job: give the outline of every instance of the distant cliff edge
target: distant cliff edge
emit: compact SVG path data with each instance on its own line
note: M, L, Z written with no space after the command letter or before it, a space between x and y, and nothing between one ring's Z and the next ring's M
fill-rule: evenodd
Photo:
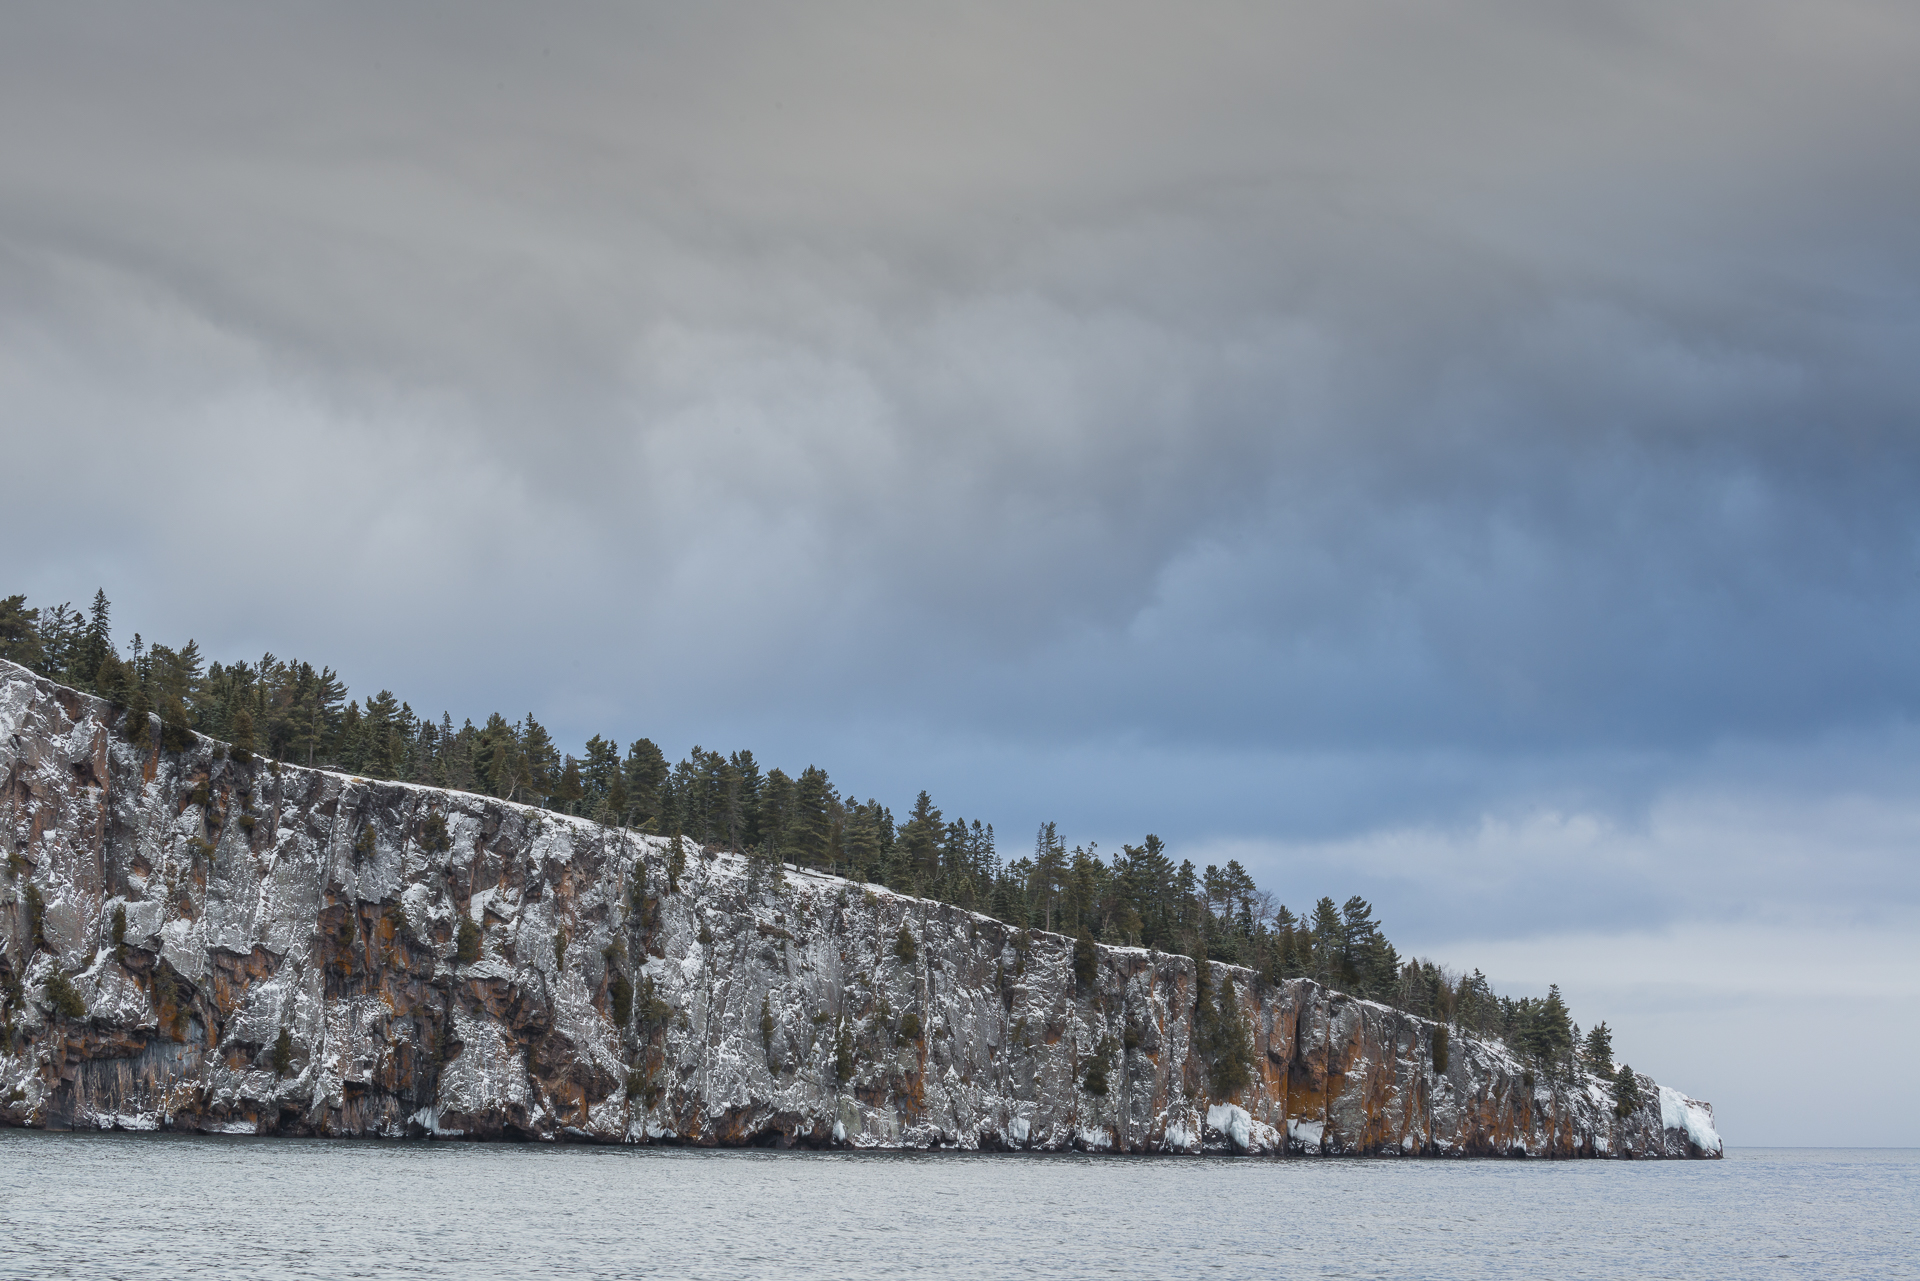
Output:
M881 889L622 830L484 797L233 757L200 736L183 752L130 744L126 711L0 660L0 758L7 864L0 886L0 1125L264 1134L414 1136L715 1144L1317 1154L1719 1157L1711 1106L1639 1077L1639 1106L1617 1116L1610 1082L1591 1075L1539 1080L1504 1047L1301 979L1267 986L1247 970L1138 948L1096 947Z

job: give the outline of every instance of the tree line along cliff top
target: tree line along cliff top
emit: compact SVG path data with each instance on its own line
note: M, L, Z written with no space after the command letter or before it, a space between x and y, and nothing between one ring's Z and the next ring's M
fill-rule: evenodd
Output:
M1554 985L1544 999L1500 996L1481 972L1460 973L1426 959L1402 958L1363 897L1322 898L1297 915L1236 862L1202 868L1174 859L1155 834L1104 857L1093 842L1068 847L1053 822L1040 826L1032 853L1005 860L990 823L945 815L922 789L900 819L880 801L840 790L821 767L763 769L750 750L715 752L696 746L674 764L651 739L593 736L578 753L562 750L532 713L514 721L495 711L479 725L422 715L387 689L355 701L333 668L266 654L256 661L208 662L192 639L176 648L136 635L124 649L112 639L110 602L101 590L87 610L30 607L22 594L0 598L0 657L126 708L130 735L158 734L162 750L181 750L192 731L272 759L481 794L828 872L979 911L1014 925L1247 966L1264 982L1304 976L1505 1043L1549 1077L1585 1068L1615 1078L1630 1108L1632 1069L1614 1065L1610 1029L1603 1021L1582 1034Z

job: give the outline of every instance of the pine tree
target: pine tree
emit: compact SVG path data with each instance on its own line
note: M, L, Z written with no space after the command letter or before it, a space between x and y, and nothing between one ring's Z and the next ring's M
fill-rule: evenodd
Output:
M616 970L611 977L609 988L609 996L613 1020L616 1026L623 1029L628 1025L632 1012L634 989L631 980L622 972Z
M795 784L779 767L769 770L762 785L759 818L760 844L772 857L785 849L787 844L787 828L793 812Z
M125 665L116 653L109 649L101 660L95 672L93 687L96 693L113 703L124 705L129 697L131 684Z
M47 658L38 627L40 610L26 608L26 598L23 594L0 598L0 657L39 671Z
M937 881L939 868L939 841L942 828L942 814L932 803L929 793L921 789L899 835L899 850L905 874L914 885L929 885Z
M1209 1075L1209 1094L1216 1099L1232 1099L1248 1087L1252 1078L1253 1053L1248 1028L1239 1008L1236 990L1229 976L1220 984L1217 998L1203 1032Z
M521 741L526 764L526 785L531 796L537 798L550 798L557 781L559 762L558 753L549 734L530 713L525 718Z
M612 826L624 826L629 808L629 799L623 773L616 769L609 777L606 793L596 808L593 816L596 821Z
M762 773L751 751L743 749L732 754L730 759L731 789L728 797L726 817L726 832L729 842L737 849L755 848L763 839L758 832L760 793L764 781Z
M233 717L231 733L231 753L234 760L245 763L251 760L254 746L254 727L252 714L243 707Z
M479 960L481 954L482 932L471 916L463 912L459 918L456 935L456 961L462 965L471 964Z
M578 767L582 790L580 801L582 812L610 825L616 821L605 816L612 781L620 776L619 750L615 742L596 734L588 740Z
M404 732L398 725L400 702L391 691L382 689L376 696L366 700L361 720L365 745L361 768L369 776L382 779L395 778L401 771L401 744Z
M650 739L642 738L630 744L623 770L625 775L632 825L663 835L669 826L664 811L662 790L667 780L668 769L664 754Z
M830 831L829 808L835 799L825 771L809 765L795 782L783 840L780 847L782 857L797 864L818 865L825 862Z
M451 849L452 842L444 814L437 810L429 813L422 823L418 839L422 848L429 853L438 854L444 853ZM370 836L372 828L370 827L364 830Z
M553 793L553 800L562 812L577 815L579 804L585 792L578 761L569 753Z
M139 748L148 748L152 745L151 730L151 703L145 688L136 688L130 698L124 724L124 734L129 744Z
M851 1031L845 1018L839 1019L834 1042L834 1059L836 1080L843 1086L855 1075L856 1065L855 1051Z
M1035 853L1029 880L1029 897L1041 910L1044 929L1051 931L1060 891L1063 887L1066 865L1066 850L1055 823L1050 821L1041 825L1036 836Z
M1075 943L1073 968L1076 981L1084 986L1091 987L1098 976L1098 951L1096 943L1088 927L1084 923L1080 929Z
M1309 968L1323 984L1329 982L1335 974L1344 935L1338 910L1331 898L1324 896L1315 903L1308 947L1311 953Z
M677 893L680 879L685 870L686 856L682 834L676 829L672 837L668 865L669 893Z
M96 676L102 662L112 650L110 627L110 605L102 589L97 589L78 656L78 666L86 681L90 683Z
M1612 1096L1616 1115L1623 1119L1639 1108L1641 1100L1637 1077L1629 1065L1622 1063L1613 1075Z
M1610 1028L1604 1020L1590 1028L1582 1048L1582 1056L1589 1071L1602 1076L1611 1075L1613 1066L1613 1051Z
M158 711L162 721L162 746L166 751L178 753L189 750L196 740L190 727L188 713L177 695L166 695L158 704Z
M1570 1016L1557 984L1552 984L1537 1013L1534 1040L1536 1057L1550 1070L1559 1064L1571 1046L1573 1040Z

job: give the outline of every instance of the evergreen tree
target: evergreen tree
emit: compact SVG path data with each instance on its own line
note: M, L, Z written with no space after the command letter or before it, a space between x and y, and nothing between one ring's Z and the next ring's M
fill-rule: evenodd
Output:
M1323 984L1333 978L1338 964L1344 936L1340 915L1332 899L1324 896L1316 902L1313 914L1309 946L1311 954L1309 969Z
M917 795L913 808L902 825L898 839L898 852L907 885L930 885L938 879L939 865L939 842L942 829L942 814L932 803L929 793L923 789Z
M459 917L456 934L456 961L462 965L471 964L479 960L481 955L482 931L467 913L462 912Z
M558 809L565 813L578 815L580 802L585 792L578 761L568 753L553 795L553 799Z
M125 705L131 690L131 682L125 665L114 651L109 648L96 669L93 687L95 692L112 703Z
M1087 926L1083 923L1075 943L1073 968L1076 980L1083 986L1091 987L1096 980L1098 972L1098 952L1096 942Z
M829 808L835 799L825 771L809 765L795 782L781 849L783 859L804 865L819 865L826 861L830 828Z
M110 630L110 605L102 589L97 589L89 614L78 658L79 666L90 688L103 660L113 651Z
M787 847L787 827L793 812L795 787L794 781L778 767L768 771L761 789L759 820L761 847L767 851L770 857L776 856Z
M732 754L729 761L729 791L727 796L724 828L727 840L736 849L756 848L764 841L759 829L759 812L760 794L764 779L751 751L743 749Z
M124 734L130 745L140 748L148 748L152 746L151 729L151 703L145 688L136 688L130 698L124 723Z
M442 727L424 716L415 727L410 755L409 780L419 785L445 787L446 781Z
M649 739L641 738L630 745L623 768L625 775L631 825L664 835L668 825L668 819L664 811L662 792L667 781L668 767L663 752Z
M593 815L596 821L613 826L623 826L629 806L629 801L623 772L616 770L610 776L605 795Z
M1612 1077L1612 1097L1616 1115L1623 1118L1637 1110L1641 1103L1641 1096L1636 1075L1628 1064L1622 1063Z
M619 750L616 741L596 735L588 740L579 767L582 786L581 804L584 812L602 822L615 823L619 820L605 816L613 781L621 777Z
M401 744L405 731L398 725L399 701L391 691L383 689L375 696L366 700L361 719L361 729L364 745L361 757L361 770L371 777L383 779L395 778L400 771Z
M1604 1020L1592 1027L1585 1038L1582 1054L1587 1070L1602 1076L1611 1075L1613 1067L1613 1051L1610 1028Z
M448 786L460 791L475 792L481 790L484 785L475 763L475 751L481 732L467 719L460 730L453 734L446 756L446 773Z
M1035 853L1029 878L1029 897L1040 913L1044 929L1052 931L1060 893L1063 888L1067 863L1065 847L1054 822L1046 822L1039 828L1036 838Z
M0 657L38 671L43 670L46 654L38 627L40 610L27 607L24 594L0 598Z
M1248 1027L1240 1011L1233 981L1229 976L1219 984L1217 998L1210 1010L1202 1007L1202 1036L1208 1071L1209 1094L1214 1098L1223 1100L1237 1097L1251 1084L1253 1055Z
M880 830L882 809L872 798L864 803L853 806L848 815L845 840L845 856L852 879L874 882L882 875L881 864L882 844Z
M165 696L158 702L157 709L162 722L162 747L169 752L182 752L190 749L194 744L194 736L189 726L188 713L178 696Z
M551 795L558 779L559 761L558 753L549 734L530 713L525 718L520 739L525 771L525 785L530 799L538 798L543 799Z
M1559 1064L1572 1044L1573 1039L1569 1013L1556 984L1550 986L1548 995L1538 1009L1534 1024L1533 1045L1536 1056L1550 1071Z
M251 713L243 707L233 717L231 733L231 746L233 759L245 763L251 760L254 746L254 727Z

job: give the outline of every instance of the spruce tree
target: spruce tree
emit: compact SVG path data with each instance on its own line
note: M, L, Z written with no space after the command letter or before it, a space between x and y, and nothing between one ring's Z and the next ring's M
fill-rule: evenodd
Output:
M231 753L234 760L245 763L251 760L254 747L254 725L251 713L243 707L233 716L231 732Z
M779 847L782 858L802 865L817 866L825 861L830 828L829 809L835 799L826 772L814 766L808 766L794 783L783 839Z
M1096 943L1089 929L1083 924L1080 929L1075 943L1073 968L1076 980L1083 986L1091 987L1097 978L1098 968L1098 952Z
M1639 1108L1641 1100L1637 1077L1629 1065L1622 1063L1613 1075L1612 1096L1616 1115L1623 1119Z
M25 595L15 595L0 599L0 657L40 671L47 657L38 626L40 610L27 608Z
M594 815L596 821L613 826L625 826L629 806L629 799L623 774L617 768L609 777L606 793Z
M465 965L472 964L480 959L482 947L482 931L469 915L463 912L458 921L456 937L456 962Z
M84 674L84 680L89 683L96 677L101 663L112 650L110 631L110 605L102 589L97 589L89 614L78 656L80 672Z
M761 785L756 828L758 846L766 850L770 857L778 857L788 846L788 826L794 810L795 785L793 780L777 767L768 771Z
M1613 1051L1610 1029L1604 1019L1589 1030L1582 1048L1582 1056L1589 1071L1602 1076L1612 1075Z
M547 798L551 795L557 783L559 771L558 753L548 732L528 713L524 721L522 740L526 766L526 782L532 797Z
M568 754L553 793L553 800L560 812L577 815L579 803L585 793L578 762L572 755Z
M1238 1096L1252 1081L1253 1054L1248 1028L1239 1008L1236 990L1231 978L1227 977L1220 983L1215 1004L1204 1024L1203 1038L1209 1074L1209 1093L1214 1099L1225 1100Z
M187 710L177 695L167 695L159 702L158 711L162 721L162 746L166 751L178 753L188 750L194 745L195 738L190 726Z
M124 734L128 743L139 748L148 748L152 745L151 730L151 704L145 688L136 688L130 698L124 724Z
M94 691L114 704L125 705L131 690L131 682L125 665L116 653L109 648L95 670Z
M623 768L629 800L631 822L634 826L663 835L668 829L661 794L669 770L664 755L650 739L641 738L630 745Z

